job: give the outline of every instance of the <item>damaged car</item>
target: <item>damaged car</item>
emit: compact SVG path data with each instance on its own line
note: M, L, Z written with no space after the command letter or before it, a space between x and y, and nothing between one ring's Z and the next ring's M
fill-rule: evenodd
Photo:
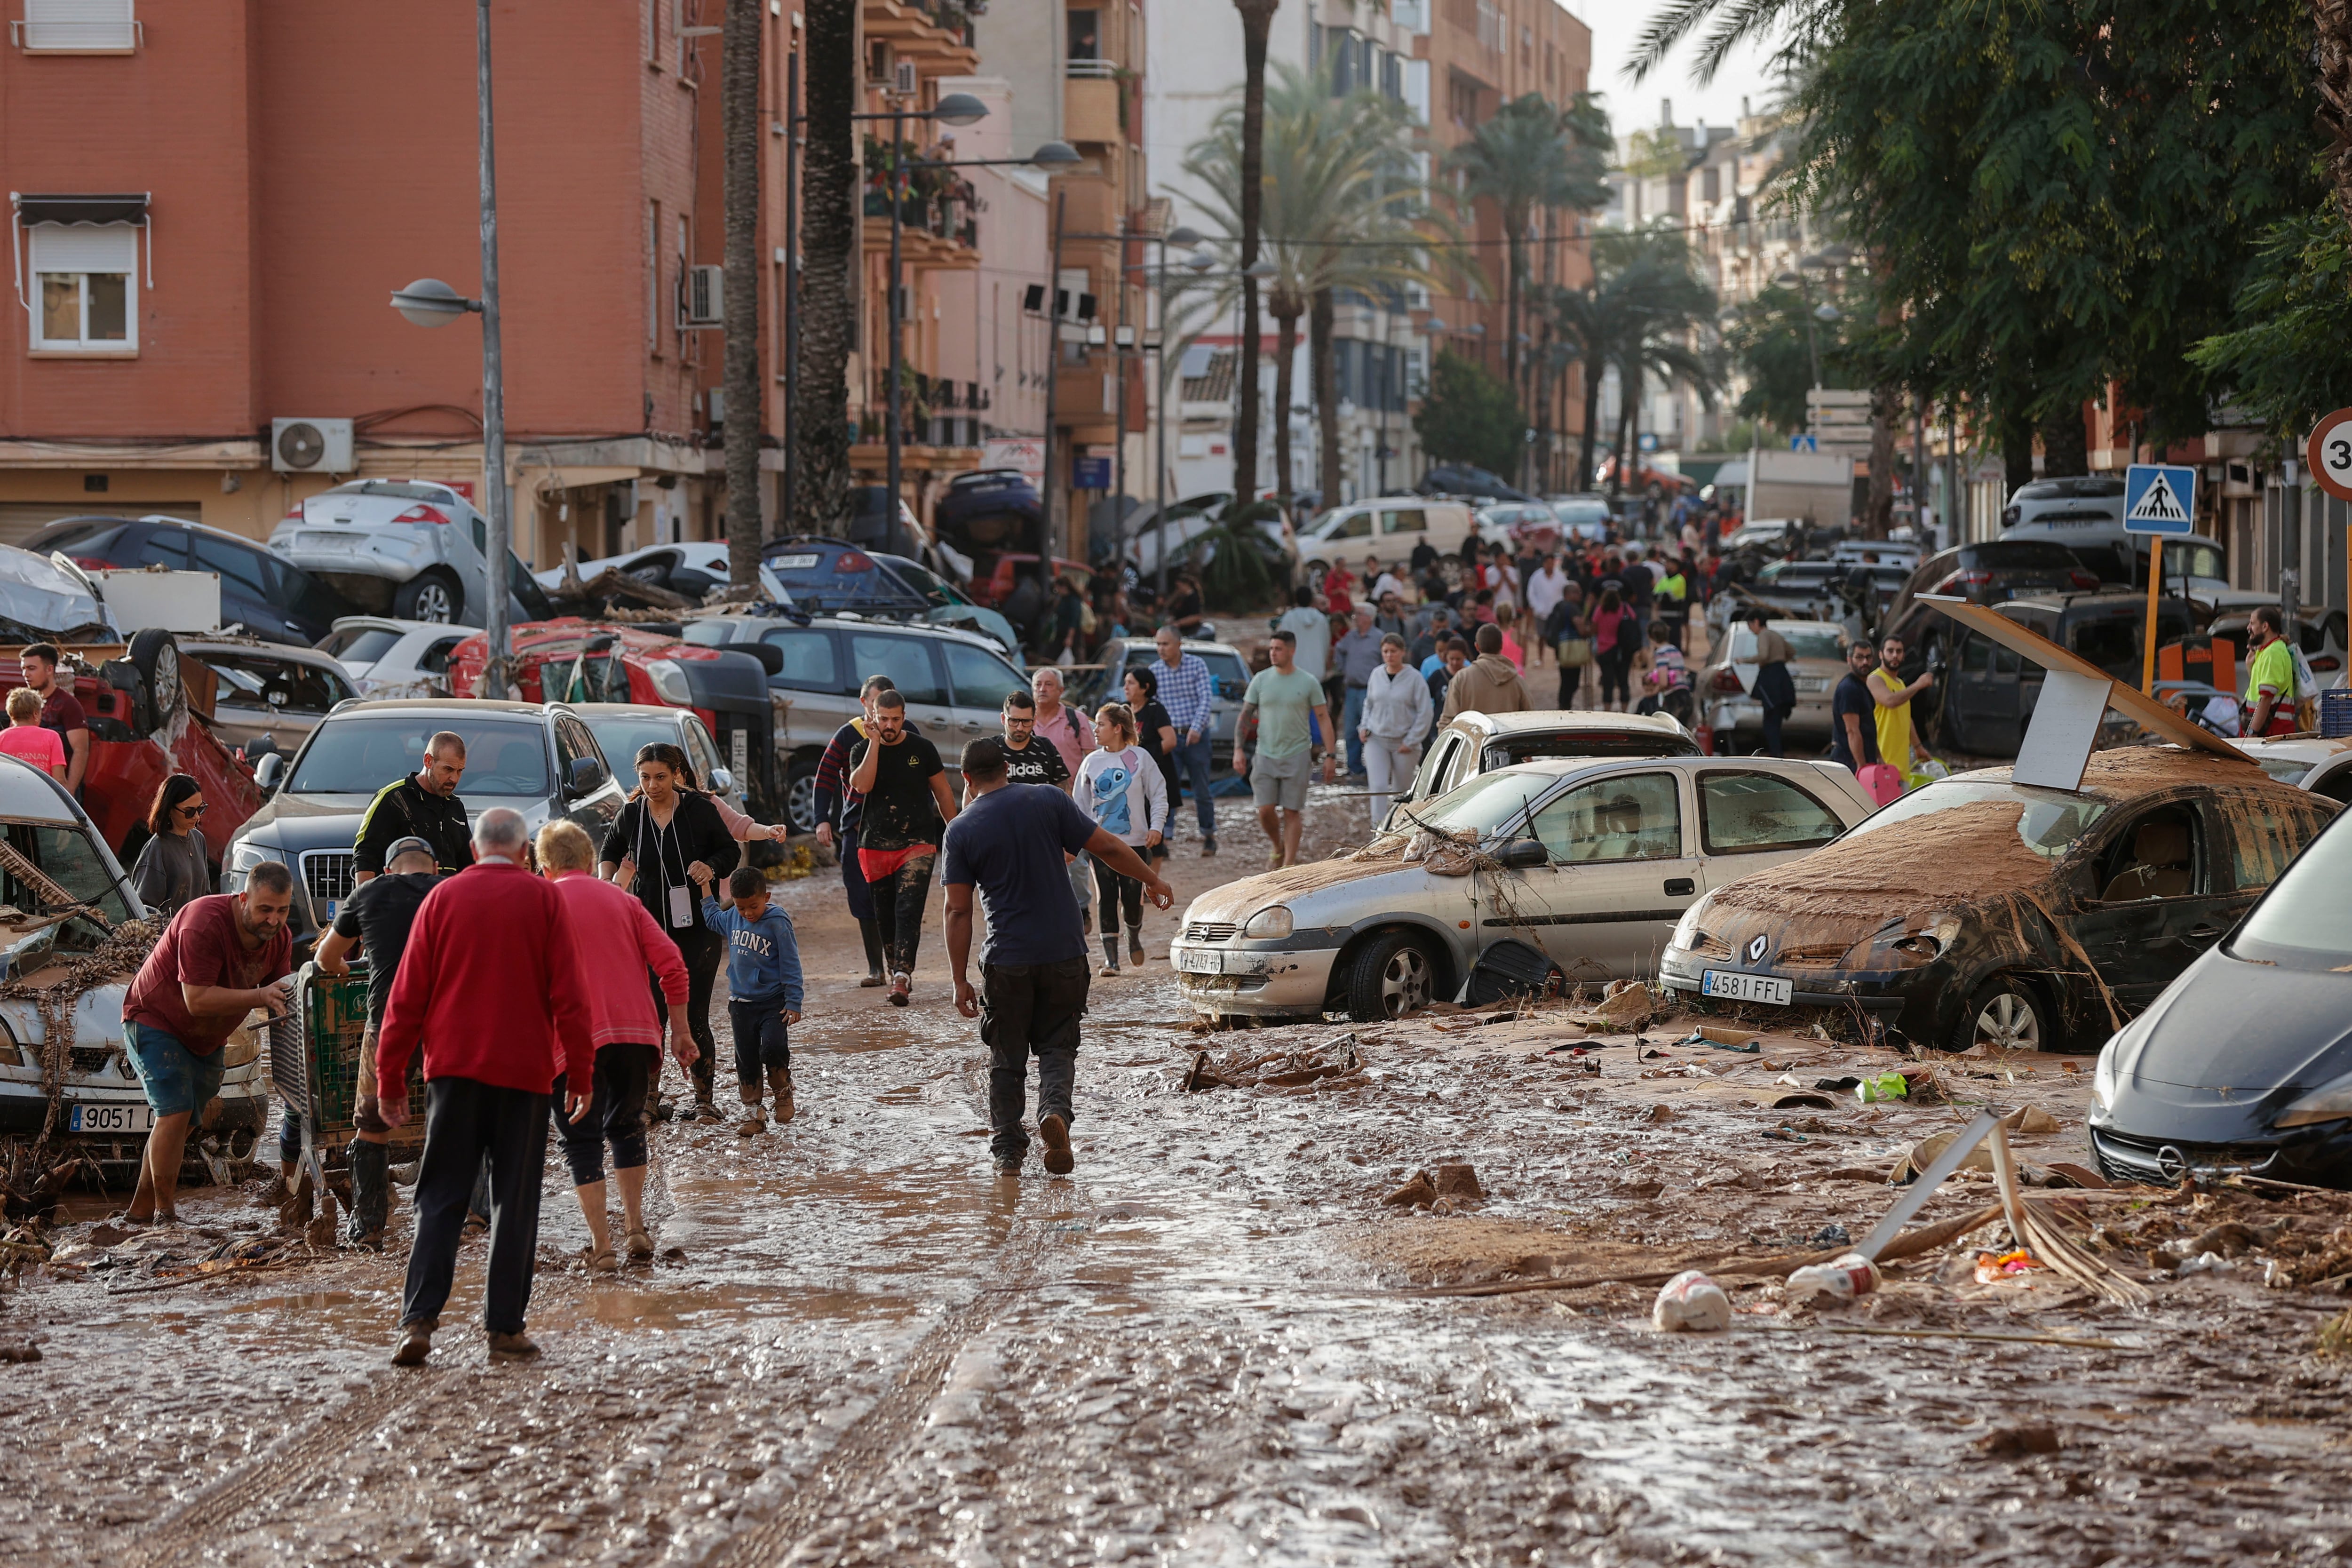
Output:
M2220 940L2337 810L2333 802L2274 781L2255 766L2170 747L2142 747L2094 753L2075 790L2016 784L2011 767L1987 768L1940 781L1893 803L1800 866L1769 869L1713 890L1685 914L1660 962L1660 983L1691 999L1872 1018L1922 1047L2051 1050L2105 1038Z
M1569 984L1648 975L1684 908L1708 889L1813 851L1867 816L1874 804L1846 769L1822 762L1684 755L1548 759L1481 771L1414 811L1412 832L1384 832L1353 854L1248 877L1205 892L1190 905L1170 956L1186 1002L1207 1016L1310 1017L1341 1010L1359 1022L1397 1017L1461 994L1484 956L1506 941L1536 950Z
M2095 1072L2089 1131L2101 1171L2112 1180L2177 1185L2185 1175L2243 1172L2301 1184L2352 1187L2352 909L2342 894L2352 875L2352 833L2339 822L2319 835L2264 893L2228 939L2211 947L2105 1044Z

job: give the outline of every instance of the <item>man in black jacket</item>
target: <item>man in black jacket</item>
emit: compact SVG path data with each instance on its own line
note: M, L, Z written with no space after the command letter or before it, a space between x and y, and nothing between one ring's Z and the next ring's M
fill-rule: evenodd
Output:
M438 874L447 876L474 864L468 813L457 793L466 764L466 743L460 735L446 731L435 733L427 742L423 764L414 775L405 776L380 790L367 809L354 843L354 880L363 882L383 873L389 846L406 837L423 837L433 848Z

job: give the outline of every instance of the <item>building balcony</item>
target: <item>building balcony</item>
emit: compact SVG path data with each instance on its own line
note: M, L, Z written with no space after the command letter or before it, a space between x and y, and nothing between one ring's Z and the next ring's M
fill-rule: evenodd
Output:
M914 59L922 77L976 74L981 66L970 11L960 0L863 0L862 16L864 36L869 42L887 41L893 59Z
M1125 144L1125 84L1108 75L1072 76L1065 83L1065 137L1073 143ZM1108 62L1073 61L1072 66L1105 64Z
M979 234L975 219L966 218L952 224L941 217L919 225L916 221L918 215L910 204L902 216L900 247L904 265L911 271L973 269L980 266ZM887 198L869 195L861 231L863 251L868 255L887 257L891 243Z

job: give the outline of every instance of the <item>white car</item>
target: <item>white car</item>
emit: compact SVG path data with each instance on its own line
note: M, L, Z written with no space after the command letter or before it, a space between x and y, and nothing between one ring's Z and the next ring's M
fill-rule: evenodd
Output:
M338 658L361 696L378 698L448 696L447 670L449 653L469 637L481 635L480 628L376 616L345 616L333 621L331 631L316 645L317 650Z
M1302 582L1319 591L1320 577L1331 562L1344 559L1355 570L1368 552L1391 564L1409 562L1415 545L1426 542L1443 555L1456 554L1465 540L1476 532L1484 542L1508 542L1505 534L1489 539L1468 504L1409 495L1346 504L1325 512L1298 532L1297 542Z
M731 576L729 542L722 539L660 544L580 563L576 569L583 583L594 579L607 569L682 595L698 605L709 588L728 584ZM760 567L760 582L763 595L772 602L789 605L792 598L764 564ZM536 581L551 591L561 586L565 572L561 565L535 574Z
M480 625L488 618L487 521L459 492L446 484L417 480L365 479L346 483L304 500L274 531L269 544L366 611L408 620ZM550 619L554 612L541 586L509 549L507 569L509 616L517 623Z

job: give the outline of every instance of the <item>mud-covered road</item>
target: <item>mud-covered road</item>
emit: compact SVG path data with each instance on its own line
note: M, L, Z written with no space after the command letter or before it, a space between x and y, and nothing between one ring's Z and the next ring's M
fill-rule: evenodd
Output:
M1359 1034L1364 1074L1295 1086L1181 1092L1196 1048L1234 1058L1337 1041L1344 1025L1196 1039L1164 962L1097 985L1081 1069L1075 1176L999 1181L985 1153L982 1052L950 1005L935 919L908 1012L856 985L862 964L831 877L784 886L811 973L809 1017L795 1032L799 1120L751 1140L726 1127L658 1129L649 1198L662 1263L593 1279L567 1260L585 1237L558 1160L550 1161L532 1363L491 1365L472 1325L482 1243L471 1243L429 1368L388 1367L406 1219L395 1210L395 1251L172 1282L35 1268L0 1297L0 1344L38 1343L41 1361L0 1368L0 1559L27 1564L564 1562L776 1563L2045 1563L2065 1565L2331 1561L2352 1553L2344 1363L2313 1354L2315 1328L2345 1303L2332 1289L2264 1289L2265 1257L2322 1258L2347 1217L2336 1198L2110 1204L2089 1217L2139 1278L2181 1237L2242 1220L2263 1247L2172 1282L2140 1313L2044 1279L1980 1286L1965 1246L1903 1266L1879 1298L1837 1313L1784 1313L1773 1283L1743 1287L1731 1332L1666 1337L1647 1327L1650 1288L1612 1285L1475 1299L1418 1294L1427 1283L1633 1271L1706 1250L1804 1250L1834 1226L1858 1237L1893 1201L1882 1175L1909 1142L1986 1099L2049 1109L2061 1131L2019 1141L2027 1161L2082 1160L2082 1074L2056 1063L1951 1065L1948 1104L1774 1111L1781 1075L1810 1081L1857 1061L1825 1043L1774 1039L1761 1058L1671 1047L1672 1026L1571 1056L1555 1021L1495 1027L1459 1018ZM1488 1196L1451 1215L1379 1202L1420 1167L1471 1162ZM1179 900L1263 862L1255 833L1230 802L1221 859L1176 858ZM226 1236L275 1225L254 1189L186 1194L183 1215ZM1334 843L1360 804L1318 798L1316 840ZM1937 1200L1930 1220L1988 1202L1981 1181ZM1150 916L1158 953L1176 915Z

